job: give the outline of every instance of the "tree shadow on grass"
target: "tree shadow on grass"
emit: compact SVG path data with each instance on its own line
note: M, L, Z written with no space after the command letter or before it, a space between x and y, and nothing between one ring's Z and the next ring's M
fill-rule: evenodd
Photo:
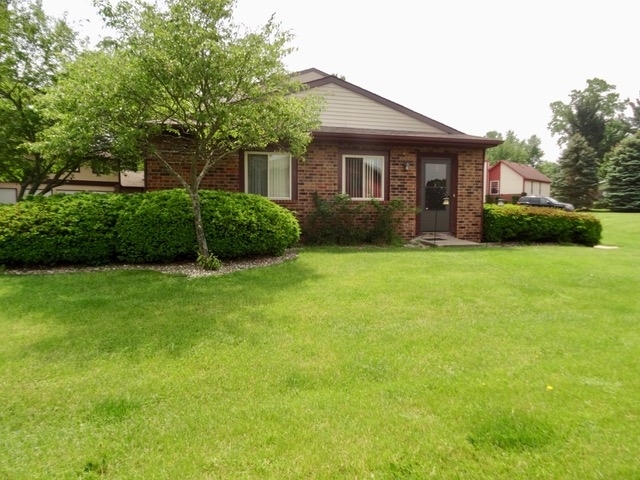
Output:
M279 265L245 271L219 277L206 277L195 279L146 271L119 271L22 277L2 277L0 296L5 312L0 318L0 323L13 321L44 326L42 338L26 344L13 354L40 355L50 360L73 357L87 359L116 354L147 355L162 352L171 355L178 355L204 340L226 344L250 341L255 332L277 319L269 317L263 312L275 302L284 302L282 309L286 310L286 302L291 300L290 293L319 275L300 262L287 262ZM269 311L279 311L277 305Z

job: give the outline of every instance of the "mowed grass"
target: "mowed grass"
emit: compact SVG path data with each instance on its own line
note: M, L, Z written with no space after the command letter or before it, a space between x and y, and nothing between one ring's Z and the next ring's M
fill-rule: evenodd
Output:
M196 279L135 271L26 276L0 275L0 479L464 479L640 478L640 215L602 213L604 244L620 246L611 250L564 246L456 249L309 249L285 264L218 277Z

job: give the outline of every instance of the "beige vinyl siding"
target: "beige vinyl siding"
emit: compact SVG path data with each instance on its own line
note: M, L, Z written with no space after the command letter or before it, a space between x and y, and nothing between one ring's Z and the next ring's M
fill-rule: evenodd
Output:
M113 186L97 186L69 185L65 185L60 187L56 187L53 189L53 193L73 194L82 192L103 193L114 193L115 189Z
M13 186L10 184L0 184L0 204L11 204L16 202L17 196L17 186Z
M500 165L501 170L500 175L500 184L499 188L501 194L513 194L522 192L523 186L523 178L518 174L509 168L503 165Z
M301 74L295 76L295 79L301 82L302 83L306 83L324 78L326 76L314 71L309 71L311 72L305 72Z
M72 177L70 179L77 181L89 181L112 182L119 182L119 174L117 173L104 174L98 175L92 172L91 167L84 166L80 168L80 172L74 172Z
M18 193L20 189L20 184L16 183L0 183L0 203L16 203ZM36 195L40 194L42 190L40 189L36 191ZM46 196L51 195L51 191L44 195ZM25 192L25 196L29 193Z
M522 176L505 165L501 165L500 180L500 184L499 188L501 194L518 194L525 192L530 195L546 196L550 196L550 185L549 183L532 180L524 180Z
M327 127L335 127L415 132L429 134L442 134L446 132L411 117L356 93L333 84L327 84L299 94L305 94L310 93L322 96L325 100L325 106L321 116L321 125Z
M527 192L528 194L542 196L550 196L550 184L537 181L529 180L525 180L525 187L523 191Z

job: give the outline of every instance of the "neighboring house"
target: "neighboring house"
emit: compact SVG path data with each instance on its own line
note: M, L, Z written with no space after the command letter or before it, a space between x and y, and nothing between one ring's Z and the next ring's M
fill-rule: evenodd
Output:
M551 184L551 179L531 166L503 160L502 160L488 168L486 190L487 195L498 196L508 202L512 202L512 197L518 198L524 194L543 196L550 196Z
M93 173L90 167L81 167L78 172L74 173L71 179L67 180L64 184L53 188L51 193L58 193L71 194L83 191L102 193L108 193L121 192L125 193L140 192L144 191L144 176L143 172L127 172L108 174L99 174ZM15 183L0 183L0 203L15 203L20 186Z
M309 87L302 94L317 94L326 98L320 128L313 132L313 139L303 160L293 159L287 152L265 151L244 151L216 164L202 183L202 187L261 194L296 213L304 230L305 220L314 209L313 198L315 193L327 200L339 193L348 194L353 202L402 200L410 209L402 216L400 232L404 239L410 239L424 232L448 232L464 240L481 241L482 220L484 157L485 150L503 141L468 135L406 108L337 77L314 69L298 72L298 78ZM146 160L145 187L149 190L179 187L177 180L167 172L157 160L150 158ZM171 149L171 136L165 136L159 144L159 148ZM367 214L363 214L361 221L367 222Z

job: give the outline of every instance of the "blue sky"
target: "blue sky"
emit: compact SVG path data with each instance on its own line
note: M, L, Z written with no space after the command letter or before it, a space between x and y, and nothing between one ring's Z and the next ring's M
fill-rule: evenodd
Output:
M605 2L565 0L514 1L504 0L460 0L456 1L410 0L375 2L368 0L325 0L318 2L295 0L236 0L235 20L253 28L265 23L271 15L295 36L292 46L298 49L286 61L292 71L313 67L344 76L346 80L468 134L482 135L491 130L503 132L512 129L521 139L538 134L547 160L557 160L560 150L546 128L552 116L548 105L555 100L568 101L571 90L585 88L587 78L599 77L616 86L622 97L638 98L640 94L640 69L637 63L637 20L640 7L628 0L609 0ZM44 8L56 17L66 11L69 20L77 22L83 33L95 40L100 36L100 23L89 0L43 0Z

